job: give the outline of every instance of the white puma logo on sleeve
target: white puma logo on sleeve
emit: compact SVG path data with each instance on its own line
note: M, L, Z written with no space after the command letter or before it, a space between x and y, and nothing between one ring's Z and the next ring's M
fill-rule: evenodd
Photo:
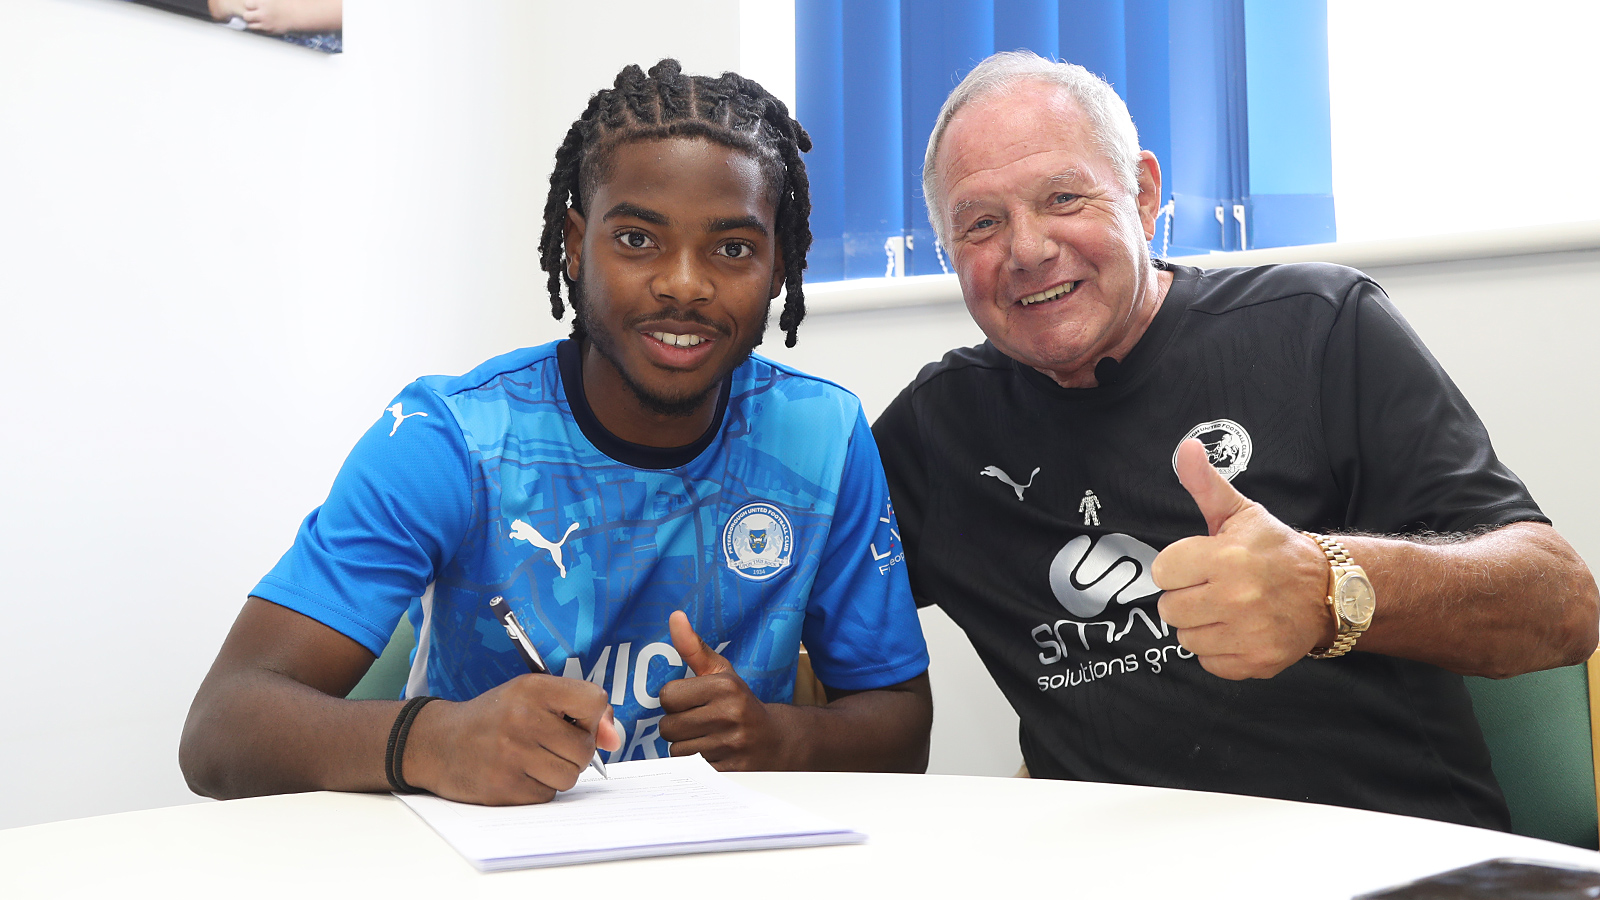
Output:
M393 406L386 408L386 412L392 413L395 420L390 432L388 436L394 436L399 427L406 418L417 416L427 417L428 413L423 411L407 414L403 414L402 403L397 401Z

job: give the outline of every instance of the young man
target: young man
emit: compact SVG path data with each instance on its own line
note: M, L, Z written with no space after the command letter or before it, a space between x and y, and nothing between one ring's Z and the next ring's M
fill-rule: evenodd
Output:
M193 703L179 756L194 790L219 798L299 789L426 790L448 798L492 804L542 802L572 785L599 746L614 760L699 752L722 769L924 769L931 718L926 652L902 567L878 567L870 546L887 547L894 529L880 462L856 398L835 386L750 355L763 336L770 301L788 287L781 323L791 342L804 310L800 276L809 242L807 184L800 154L811 142L780 101L741 76L686 77L667 59L645 74L632 65L594 97L557 152L541 253L558 319L564 279L576 314L573 339L497 357L462 377L425 377L402 391L353 450L326 503L307 518L291 550L253 592ZM343 701L407 609L420 637L405 702ZM514 610L553 675L531 675L489 605L498 596ZM832 702L816 709L788 706L802 638Z

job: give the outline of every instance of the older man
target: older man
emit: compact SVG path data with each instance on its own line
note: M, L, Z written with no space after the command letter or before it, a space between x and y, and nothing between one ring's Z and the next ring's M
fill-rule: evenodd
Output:
M955 265L969 311L989 340L927 367L876 422L918 603L938 603L964 629L1020 716L1023 757L1035 776L1174 786L1332 803L1506 829L1509 820L1460 674L1502 676L1582 661L1597 643L1597 593L1592 575L1493 451L1481 421L1376 285L1357 271L1325 264L1203 271L1150 259L1162 175L1113 90L1081 68L1012 52L984 61L948 98L929 143L923 180L930 215Z

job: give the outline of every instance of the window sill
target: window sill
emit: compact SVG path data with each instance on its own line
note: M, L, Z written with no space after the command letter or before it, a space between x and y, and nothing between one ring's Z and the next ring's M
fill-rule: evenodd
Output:
M1172 258L1172 262L1208 269L1312 261L1330 262L1365 270L1377 268L1600 249L1600 220L1540 226L1387 240L1296 246ZM806 284L807 314L820 315L963 303L955 274L823 282Z

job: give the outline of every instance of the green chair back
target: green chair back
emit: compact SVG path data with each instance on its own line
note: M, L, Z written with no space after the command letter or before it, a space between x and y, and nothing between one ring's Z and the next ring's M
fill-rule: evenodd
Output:
M414 630L407 616L403 614L385 650L374 662L366 674L348 694L347 699L357 700L380 699L400 699L408 679L411 665L411 652L416 645Z
M1465 679L1492 758L1493 769L1509 804L1513 833L1595 849L1600 838L1596 804L1595 763L1588 677L1585 664L1532 673L1501 680L1473 677Z

